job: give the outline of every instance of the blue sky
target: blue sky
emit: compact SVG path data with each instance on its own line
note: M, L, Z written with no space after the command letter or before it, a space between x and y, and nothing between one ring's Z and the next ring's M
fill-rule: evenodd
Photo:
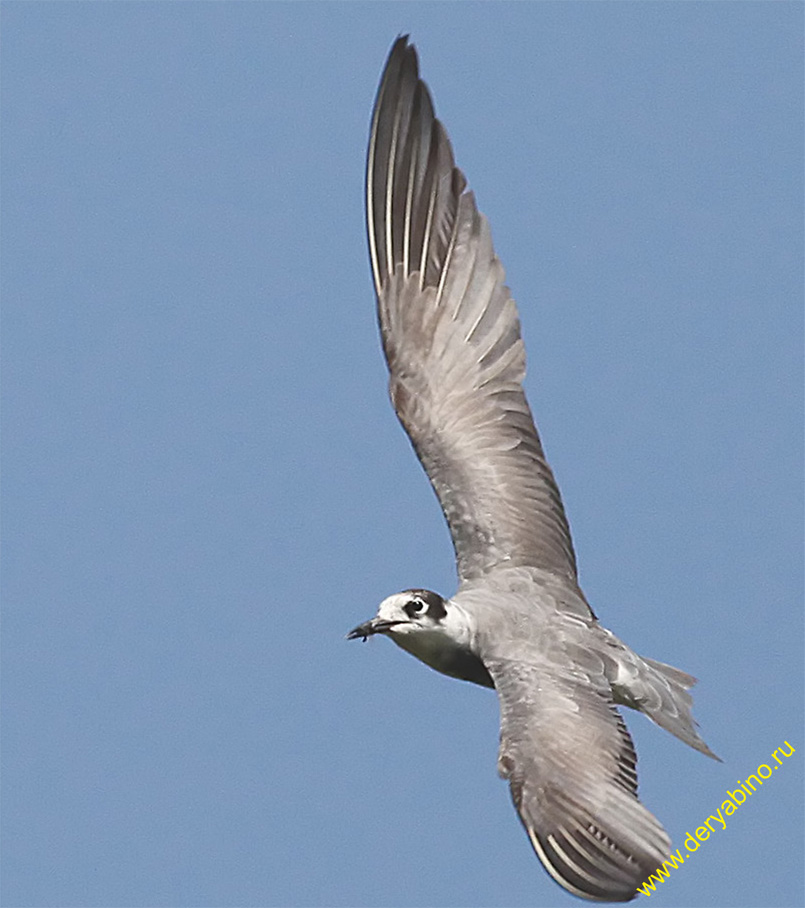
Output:
M387 401L362 218L363 165L370 111L383 61L396 34L410 32L457 156L486 215L521 314L529 359L527 391L570 516L584 590L603 622L640 652L697 674L696 713L719 766L631 712L627 717L640 753L641 794L679 846L785 740L797 751L648 901L659 906L794 906L803 905L802 346L802 5L790 3L474 4L23 4L2 7L4 432L3 905L14 906L563 906L577 904L541 871L496 773L497 709L494 693L437 675L383 639L360 645L343 637L388 594L413 585L451 594L456 584L449 537L436 501Z

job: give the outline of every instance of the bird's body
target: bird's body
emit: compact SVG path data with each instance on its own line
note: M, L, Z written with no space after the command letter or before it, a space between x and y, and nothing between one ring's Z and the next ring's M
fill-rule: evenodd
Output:
M429 666L448 675L496 689L501 707L500 774L509 781L514 803L538 856L554 879L574 894L594 900L623 901L667 858L670 842L660 823L637 799L636 754L616 705L636 708L700 752L713 756L695 729L688 690L696 679L677 669L639 656L598 622L578 585L575 556L559 490L547 462L522 386L526 365L517 312L493 248L487 221L477 210L418 71L415 49L400 37L391 51L376 100L367 165L367 219L382 341L389 368L391 400L435 489L452 532L460 581L457 593L448 600L428 590L411 589L383 601L376 617L352 630L351 638L383 633Z

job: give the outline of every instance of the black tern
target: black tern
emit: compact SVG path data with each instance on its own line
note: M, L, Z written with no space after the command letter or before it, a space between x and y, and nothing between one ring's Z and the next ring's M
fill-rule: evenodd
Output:
M404 35L392 47L377 93L368 148L366 194L368 236L382 344L389 371L391 401L434 488L452 533L459 579L458 592L449 600L429 590L410 589L383 600L375 617L348 633L351 640L381 633L437 671L497 690L501 716L498 773L509 782L512 799L538 858L555 881L575 895L596 901L627 901L668 856L670 841L662 825L637 799L636 751L617 706L631 706L701 753L717 759L697 733L689 690L697 680L680 669L640 656L599 623L578 584L575 555L560 493L546 458L523 389L525 358L517 311L492 244L488 222L479 211L419 72L417 52Z

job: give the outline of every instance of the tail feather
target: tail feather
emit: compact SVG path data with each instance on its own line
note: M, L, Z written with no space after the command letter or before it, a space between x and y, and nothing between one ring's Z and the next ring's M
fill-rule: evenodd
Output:
M665 729L696 750L720 762L720 758L710 749L697 731L698 725L692 714L693 699L688 690L697 682L695 677L677 668L651 659L640 657L624 647L618 665L616 677L611 681L614 698L616 702L642 712L658 725Z
M642 657L643 661L672 681L687 690L699 682L697 678L675 667L646 657Z

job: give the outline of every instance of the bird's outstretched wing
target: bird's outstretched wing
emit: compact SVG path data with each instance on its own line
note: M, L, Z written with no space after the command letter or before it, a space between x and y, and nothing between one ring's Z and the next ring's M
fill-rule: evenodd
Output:
M501 705L501 739L498 768L501 775L509 781L512 798L535 851L552 877L573 894L593 900L628 901L635 897L637 888L661 867L668 856L670 841L659 821L637 800L636 754L626 726L603 685L567 672L492 659L484 661L495 683Z
M427 87L419 78L416 51L403 36L394 43L380 84L373 115L367 163L367 215L369 242L383 345L390 372L390 397L438 496L452 534L461 580L477 577L501 564L536 566L576 582L575 556L560 494L544 454L521 383L525 373L525 358L516 307L504 282L504 271L493 249L489 227L454 160L447 133L436 118Z

